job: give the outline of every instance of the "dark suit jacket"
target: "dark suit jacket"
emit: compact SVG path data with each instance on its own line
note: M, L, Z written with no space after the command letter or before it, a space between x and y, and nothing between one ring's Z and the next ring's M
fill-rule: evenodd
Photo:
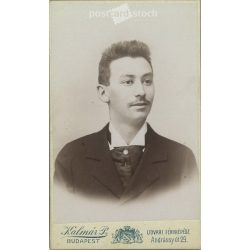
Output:
M67 144L58 155L56 160L55 175L55 181L65 185L70 191L80 193L86 196L104 198L108 198L119 201L123 199L125 201L131 200L140 197L146 190L149 196L161 191L165 192L173 188L177 188L187 182L198 180L197 169L195 159L191 150L185 146L176 142L163 137L154 132L152 128L148 125L148 130L146 136L146 147L139 165L136 170L126 191L123 187L115 166L112 160L107 138L108 124L101 131L85 136Z

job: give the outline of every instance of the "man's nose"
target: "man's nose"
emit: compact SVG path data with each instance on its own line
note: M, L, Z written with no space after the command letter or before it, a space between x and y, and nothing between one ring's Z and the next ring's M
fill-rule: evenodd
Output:
M134 90L135 96L144 96L145 94L145 92L144 87L142 82L138 80L138 81L135 82L134 86Z

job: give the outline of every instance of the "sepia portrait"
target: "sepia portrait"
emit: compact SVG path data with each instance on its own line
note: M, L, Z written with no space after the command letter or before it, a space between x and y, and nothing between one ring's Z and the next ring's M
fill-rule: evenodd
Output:
M58 223L109 221L134 221L174 219L185 220L200 219L200 186L199 181L200 163L200 72L199 13L196 0L184 5L181 1L173 1L166 4L159 2L115 2L103 3L84 1L75 1L68 5L66 1L51 1L50 65L51 69L50 83L51 103L51 191L53 220Z

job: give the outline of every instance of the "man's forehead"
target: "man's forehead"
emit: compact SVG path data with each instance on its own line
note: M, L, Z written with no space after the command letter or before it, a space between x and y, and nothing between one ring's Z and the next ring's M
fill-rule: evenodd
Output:
M141 57L134 57L136 58L128 57L122 57L111 62L110 66L111 76L112 74L127 75L142 75L152 73L152 69L150 64L149 63L145 58Z

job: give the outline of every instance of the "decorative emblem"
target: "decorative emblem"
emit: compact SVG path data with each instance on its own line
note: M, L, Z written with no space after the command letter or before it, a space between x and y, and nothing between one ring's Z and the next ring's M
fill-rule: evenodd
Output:
M113 245L115 243L129 244L136 243L141 243L143 242L143 238L142 235L138 229L131 228L130 226L123 226L125 227L116 230L114 234L112 234L113 242L112 240Z

